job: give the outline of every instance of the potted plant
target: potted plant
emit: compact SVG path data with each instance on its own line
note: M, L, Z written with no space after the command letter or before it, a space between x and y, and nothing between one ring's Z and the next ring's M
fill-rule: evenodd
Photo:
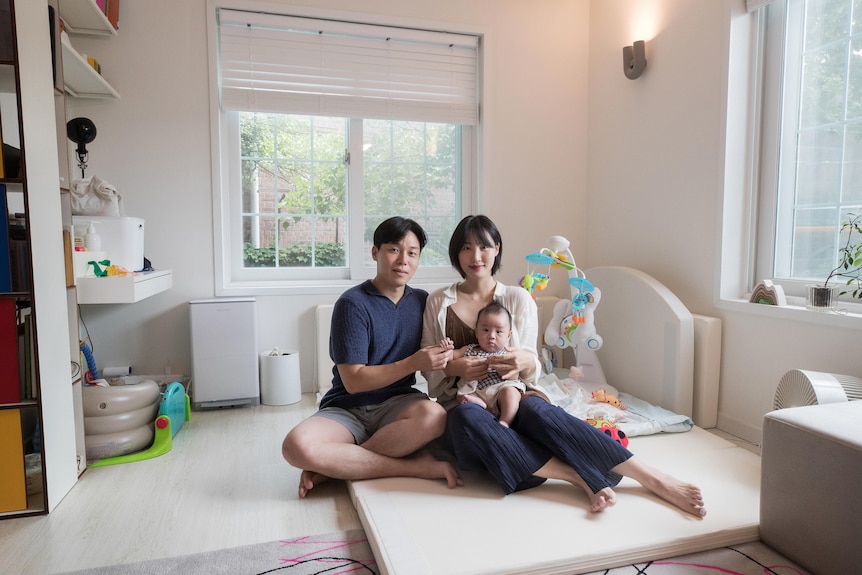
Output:
M862 299L862 214L849 213L847 221L843 222L840 229L841 233L846 233L846 239L839 249L839 261L835 268L830 271L824 282L808 286L808 306L813 309L824 310L831 309L835 293L839 296L850 293L851 297L857 299ZM834 279L842 279L843 283L829 283Z

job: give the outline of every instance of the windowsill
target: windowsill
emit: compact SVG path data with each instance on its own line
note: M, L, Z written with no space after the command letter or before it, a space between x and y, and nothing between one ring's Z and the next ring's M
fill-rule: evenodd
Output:
M807 309L805 305L804 298L787 296L787 306L777 306L752 303L745 299L721 299L718 303L718 308L723 310L750 314L775 319L789 320L827 326L854 329L862 329L862 304L839 301L837 308L842 312L820 312Z
M237 282L217 288L216 297L261 296L304 296L317 295L338 296L346 290L360 283L365 280L334 280L326 282L320 281L297 282L293 283L281 282ZM430 293L439 288L451 285L456 279L448 280L415 279L408 284L414 288L422 289Z

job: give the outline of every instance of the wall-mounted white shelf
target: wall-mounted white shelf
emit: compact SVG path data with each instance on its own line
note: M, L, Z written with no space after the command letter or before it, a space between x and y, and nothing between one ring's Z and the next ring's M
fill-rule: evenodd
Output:
M76 277L77 299L79 304L123 304L134 303L172 288L172 270L157 270L149 272L141 272L124 276L96 277Z
M66 40L61 42L63 50L63 71L66 93L72 96L82 98L120 98L119 93L94 69L88 63Z
M117 35L117 31L110 22L106 16L96 4L94 0L61 0L59 4L59 13L65 24L65 30L73 34L102 35Z

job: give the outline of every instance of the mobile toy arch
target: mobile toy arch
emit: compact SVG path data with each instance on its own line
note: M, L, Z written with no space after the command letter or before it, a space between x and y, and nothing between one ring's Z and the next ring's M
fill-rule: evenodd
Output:
M594 321L594 312L601 298L601 291L586 278L584 272L577 266L569 248L570 242L562 236L552 236L547 241L547 245L538 252L527 255L528 271L519 283L535 298L536 292L544 290L548 285L551 267L558 267L567 270L572 299L562 299L555 304L551 320L544 333L544 340L546 344L562 349L583 345L593 351L598 350L603 344L601 336L597 334ZM541 270L541 266L545 267L545 274Z

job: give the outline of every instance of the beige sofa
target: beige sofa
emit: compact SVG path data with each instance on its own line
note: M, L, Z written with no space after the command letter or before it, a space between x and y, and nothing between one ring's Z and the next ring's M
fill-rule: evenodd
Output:
M761 538L767 544L817 575L847 575L862 570L862 553L859 546L862 539L862 435L862 401L789 408L770 412L764 417L761 482Z

